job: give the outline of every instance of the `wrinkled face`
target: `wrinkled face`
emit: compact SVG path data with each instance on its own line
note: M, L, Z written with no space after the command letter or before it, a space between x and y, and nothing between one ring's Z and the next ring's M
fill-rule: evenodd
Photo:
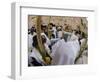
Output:
M42 38L42 42L43 44L46 43L46 38L43 34L41 37Z

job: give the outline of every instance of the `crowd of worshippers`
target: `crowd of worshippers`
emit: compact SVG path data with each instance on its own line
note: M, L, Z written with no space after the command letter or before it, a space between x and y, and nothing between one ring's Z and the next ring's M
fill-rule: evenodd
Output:
M39 47L38 44L37 36L36 27L34 26L29 29L28 30L28 66L40 66L57 65L70 65L75 64L75 61L75 60L78 55L80 51L80 49L86 42L87 37L86 37L85 33L80 31L80 29L73 30L72 31L71 26L67 25L64 26L66 27L63 27L59 25L58 26L52 23L48 24L50 25L41 25L41 34L42 44L44 45L44 49L46 53L45 59L43 59L42 55L43 53L41 52ZM79 64L87 64L87 59L88 53L87 55L88 50L87 47L86 47L78 61L76 63ZM49 35L48 33L48 29L50 33ZM49 26L49 30L48 28Z

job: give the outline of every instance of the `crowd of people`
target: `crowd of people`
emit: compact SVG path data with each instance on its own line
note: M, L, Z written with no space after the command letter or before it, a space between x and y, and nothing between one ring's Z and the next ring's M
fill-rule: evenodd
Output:
M82 54L79 59L75 62L75 59L79 56L81 48L83 47L86 42L86 45L88 45L86 39L87 41L87 38L84 32L80 31L80 29L79 28L75 29L72 29L70 25L65 24L65 26L56 25L52 23L51 23L47 25L41 25L41 36L42 44L44 47L45 53L45 57L43 58L44 53L43 52L42 53L38 44L37 35L38 35L36 31L36 27L34 26L30 28L32 29L28 29L28 66L40 66L57 65L65 65L82 64L87 64L88 52L87 46L82 53Z

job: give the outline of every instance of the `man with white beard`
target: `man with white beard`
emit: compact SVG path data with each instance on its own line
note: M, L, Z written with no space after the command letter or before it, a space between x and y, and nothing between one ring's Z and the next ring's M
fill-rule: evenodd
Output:
M71 37L71 40L67 42L66 43L64 39L62 39L60 40L52 46L52 60L53 58L52 63L54 65L65 65L74 64L75 59L80 49L80 45L79 44L77 35L78 33L77 31L74 36L74 33Z

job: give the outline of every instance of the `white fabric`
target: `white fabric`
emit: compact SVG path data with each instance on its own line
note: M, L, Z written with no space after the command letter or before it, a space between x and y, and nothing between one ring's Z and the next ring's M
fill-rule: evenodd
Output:
M78 41L78 37L73 33L72 34L70 40L68 43L70 44L68 45L71 45L72 50L73 48L74 55L76 58L80 49L80 46Z
M48 54L50 54L50 50L47 44L44 44L45 48L45 50L46 50Z
M56 37L56 30L57 32L56 28L57 27L52 27L53 33Z
M66 34L71 35L73 33L69 32L63 31L65 35Z
M58 28L59 29L61 29L60 25Z
M33 48L32 52L29 56L29 58L34 57L39 63L43 62L42 56L41 55L37 49L35 48Z
M58 38L61 38L63 36L62 31L58 31Z
M33 50L32 42L33 44L33 38L36 34L35 31L33 35L31 34L28 35L28 55L32 54L31 53L32 48Z
M28 35L28 49L32 49L33 48L32 44L33 42L33 38L36 34L35 31L33 35L31 34Z
M70 39L70 41L74 41L79 39L78 38L73 32Z
M47 41L46 42L47 45L50 45L51 43L49 39L45 33L41 33L41 35L44 35ZM35 34L34 32L33 37L38 34L36 32ZM29 43L31 45L32 40L30 40Z
M28 48L32 48L32 44L33 40L32 42L33 35L29 34L28 37Z
M29 34L28 37L28 55L32 54L31 53L31 51L33 48L32 44L33 42L32 37L33 39L33 35Z
M79 52L80 48L80 46L78 40L74 40L76 41L69 41L67 42L67 46L69 46L72 50L74 54L74 58L76 58Z
M51 45L50 39L47 37L45 33L41 33L41 35L44 35L47 41L46 42L46 43L48 46Z
M79 40L77 40L66 42L65 42L63 38L62 40L60 40L52 46L52 56L53 60L52 64L57 65L63 65L70 64L74 64L74 61L78 52L80 48L78 41Z

